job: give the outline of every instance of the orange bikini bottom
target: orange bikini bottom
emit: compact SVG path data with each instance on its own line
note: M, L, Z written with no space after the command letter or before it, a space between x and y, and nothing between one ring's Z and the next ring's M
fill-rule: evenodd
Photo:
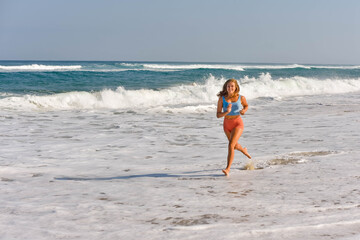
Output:
M244 129L244 125L241 117L239 115L239 117L232 119L228 119L224 118L224 124L223 122L224 131L229 132L230 132L235 128L239 128Z

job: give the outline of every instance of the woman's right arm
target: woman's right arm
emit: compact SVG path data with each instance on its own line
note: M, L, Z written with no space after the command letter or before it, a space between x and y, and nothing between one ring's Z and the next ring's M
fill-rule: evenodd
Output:
M226 116L231 110L231 106L233 105L229 104L229 105L226 112L222 112L223 104L223 99L220 95L218 102L217 109L217 115L216 113L217 118L220 118Z

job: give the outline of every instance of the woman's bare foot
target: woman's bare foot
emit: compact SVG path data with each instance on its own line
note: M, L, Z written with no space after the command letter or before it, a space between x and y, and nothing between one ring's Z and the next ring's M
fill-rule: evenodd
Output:
M250 159L251 159L251 157L247 151L247 147L246 149L244 146L243 151L240 151L245 155Z
M223 169L222 172L227 176L229 176L229 170Z

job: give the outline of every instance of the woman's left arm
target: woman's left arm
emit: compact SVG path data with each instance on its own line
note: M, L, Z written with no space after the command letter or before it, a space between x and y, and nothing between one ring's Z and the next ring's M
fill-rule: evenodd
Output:
M243 108L240 112L241 116L242 114L243 116L248 109L248 104L245 97L243 96L241 96L241 103L243 107Z

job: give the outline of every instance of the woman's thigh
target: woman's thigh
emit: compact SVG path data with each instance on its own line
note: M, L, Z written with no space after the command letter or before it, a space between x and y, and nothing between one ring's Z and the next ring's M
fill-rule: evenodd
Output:
M231 132L229 140L230 143L237 143L243 132L243 128L234 128Z

